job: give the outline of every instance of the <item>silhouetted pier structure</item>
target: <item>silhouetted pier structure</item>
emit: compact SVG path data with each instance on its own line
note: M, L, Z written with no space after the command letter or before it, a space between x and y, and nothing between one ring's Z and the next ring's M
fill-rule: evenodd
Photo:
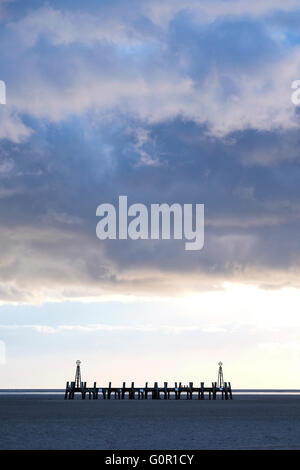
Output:
M188 400L195 399L204 400L205 398L216 400L218 395L223 400L232 400L232 394L231 383L223 381L222 363L219 363L219 371L218 382L212 382L211 387L205 387L204 382L200 382L199 386L194 386L193 381L186 385L175 382L174 387L168 387L168 383L164 382L164 387L159 386L157 381L154 383L153 387L149 386L147 381L144 388L138 387L132 382L129 388L124 381L122 387L112 387L110 381L108 387L98 387L95 381L93 387L87 387L86 382L81 382L80 361L77 361L75 381L71 382L67 382L64 399L74 399L76 393L81 394L82 399L115 399L119 400L127 399L132 400L136 399L140 400L147 399L179 399L183 398Z

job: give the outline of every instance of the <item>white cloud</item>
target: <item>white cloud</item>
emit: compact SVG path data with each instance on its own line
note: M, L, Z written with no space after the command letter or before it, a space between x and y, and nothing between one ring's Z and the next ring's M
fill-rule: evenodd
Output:
M43 222L47 224L52 224L50 225L57 223L65 225L81 225L83 224L83 220L79 217L68 214L63 212L59 212L52 210L48 210L46 215L42 217ZM1 170L1 166L0 164L0 168Z
M205 24L212 22L219 17L228 16L232 17L245 15L255 17L269 14L274 11L278 10L283 11L291 11L298 8L299 4L298 0L287 0L283 2L280 0L266 0L250 2L247 0L201 0L201 3L197 0L169 0L162 2L159 0L149 0L143 2L141 7L145 13L152 21L161 26L166 26L174 17L178 12L187 10L191 12L197 21Z
M22 59L22 77L14 77L9 98L10 106L19 113L27 113L39 118L60 121L71 115L81 115L93 109L103 116L115 111L135 116L145 122L156 123L180 116L209 126L211 134L221 137L231 132L253 128L266 131L295 128L299 125L295 117L295 109L290 100L290 83L296 79L300 61L300 47L292 48L283 55L279 54L276 60L267 58L250 72L234 69L224 71L219 63L217 68L210 63L204 64L201 87L190 77L188 64L183 69L179 62L165 63L161 60L152 64L153 55L145 56L148 67L143 70L131 56L125 57L115 48L99 50L94 61L77 48L78 42L87 42L92 51L95 41L107 41L111 44L116 44L136 37L131 33L130 19L118 26L109 24L101 13L97 16L75 12L56 10L47 6L30 13L25 17L7 27L13 32L14 41L11 45L11 60L17 60L20 47L28 46ZM280 6L278 2L260 2L259 6L240 1L237 11L232 2L216 2L211 3L187 2L191 7L214 16L232 12L236 14L261 14ZM57 57L53 56L53 67L60 70L60 77L58 81L44 70L44 63L39 52L32 53L30 49L41 35L46 35L53 45L73 45L71 55L60 51ZM30 136L31 132L16 115L8 114L2 117L0 138L8 138L16 142ZM169 3L164 7L160 3L148 3L145 9L161 11L171 8L174 16L176 9L185 7L180 2ZM157 164L157 157L149 155L138 143L143 164ZM224 94L224 80L230 81L235 92ZM167 48L165 35L156 39L161 47L158 53ZM137 38L146 47L150 39L146 36ZM283 7L288 10L296 6L291 0ZM113 21L122 22L116 14Z
M18 324L15 324L11 325L0 325L0 330L18 330L27 329L35 331L39 333L51 334L56 332L56 329L50 326L44 325L26 325Z
M84 12L64 11L48 6L43 7L32 11L29 14L16 23L13 22L8 25L13 34L17 35L24 46L29 48L34 46L40 36L46 37L54 45L69 45L73 43L79 43L87 45L91 45L98 41L106 41L118 44L137 44L141 43L141 36L130 23L123 20L116 15L108 17L100 9L99 14L95 15Z
M135 149L140 154L140 159L136 166L157 166L160 164L158 156L155 151L155 143L151 138L148 130L138 127L135 131L136 139ZM144 147L146 144L151 145L152 149L152 153L146 151Z
M202 331L206 333L222 333L228 331L224 328L216 327L205 327L207 328L203 328Z
M222 80L216 72L210 71L201 87L196 87L191 79L182 77L174 70L169 71L170 75L161 74L159 78L151 77L143 78L133 71L132 76L119 78L112 76L108 79L102 76L100 71L96 72L89 64L81 63L67 89L54 86L46 80L41 80L34 71L30 78L31 85L25 81L16 85L15 93L11 100L12 106L20 113L27 113L39 118L45 118L59 122L71 115L80 115L91 109L110 116L111 111L121 109L123 114L131 114L145 122L156 123L182 116L201 124L209 124L210 134L221 137L231 132L253 128L267 131L298 128L299 124L295 114L295 109L290 100L290 83L295 78L300 60L300 47L293 52L277 62L269 65L265 64L264 69L257 69L256 75L239 75L232 72L230 78L237 88L234 96L223 99ZM8 138L17 142L29 136L31 132L17 117L7 116L2 121L0 138ZM139 149L143 161L157 163L157 157L148 156L140 144Z
M145 324L137 325L128 325L124 324L120 325L112 324L98 324L76 325L65 325L51 326L47 325L15 324L11 325L7 324L0 324L0 330L18 330L27 329L35 331L39 333L48 334L54 334L66 332L85 333L108 332L116 332L120 333L123 332L152 333L156 333L160 332L168 334L182 334L197 331L204 333L215 333L226 332L226 328L214 327L201 327L196 325L188 326L160 325L150 325L152 324L144 325Z
M31 136L33 131L23 123L21 118L19 117L17 113L12 111L13 110L6 105L0 106L0 139L7 139L15 143L20 143L27 139L27 138Z
M279 343L281 342L273 343L265 343L259 344L259 348L265 350L285 350L300 351L300 342L294 341L289 341L291 342Z
M202 0L200 4L199 0L168 0L163 2L156 0L147 0L143 2L135 1L134 14L128 15L126 3L120 4L118 10L114 8L101 8L100 4L96 13L90 13L82 11L60 10L47 5L32 11L17 22L9 22L9 27L14 35L18 36L23 46L30 48L35 45L40 36L46 37L54 45L69 45L75 43L91 45L98 41L105 41L120 45L136 45L141 44L148 39L155 39L153 35L148 28L138 28L134 23L139 17L143 16L166 31L169 24L180 11L189 11L199 24L209 24L218 18L226 16L235 17L247 15L254 18L265 15L277 10L290 11L299 7L297 0L287 0L283 3L279 0L267 0L259 2L249 2L245 0ZM14 0L1 0L3 5Z

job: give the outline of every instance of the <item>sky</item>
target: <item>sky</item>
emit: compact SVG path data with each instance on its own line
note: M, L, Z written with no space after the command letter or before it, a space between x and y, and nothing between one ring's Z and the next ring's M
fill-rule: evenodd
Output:
M219 0L87 0L83 3L77 0L0 0L0 79L6 83L6 105L0 105L0 232L1 242L0 277L0 388L61 388L75 376L75 360L82 360L82 376L88 382L109 383L157 381L209 382L217 380L217 363L223 360L225 380L231 380L233 388L299 388L300 229L300 127L299 108L292 103L292 81L300 79L300 9L299 0L273 1ZM182 240L99 240L96 236L96 207L102 203L117 203L119 195L127 195L130 204L205 204L205 243L201 251L185 251Z

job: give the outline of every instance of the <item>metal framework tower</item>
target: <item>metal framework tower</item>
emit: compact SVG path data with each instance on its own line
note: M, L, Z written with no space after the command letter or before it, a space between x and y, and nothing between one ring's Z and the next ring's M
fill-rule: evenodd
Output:
M76 388L80 388L81 386L81 373L80 366L81 362L82 361L78 360L76 362L76 367L75 382L75 386Z
M220 388L224 388L224 382L223 371L222 367L223 363L221 362L219 362L218 365L219 365L218 376L218 387Z

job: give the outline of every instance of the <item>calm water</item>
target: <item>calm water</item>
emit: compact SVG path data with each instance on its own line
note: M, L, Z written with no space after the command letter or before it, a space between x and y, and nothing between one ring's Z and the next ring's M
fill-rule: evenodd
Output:
M62 390L21 390L7 391L2 390L0 396L0 449L155 449L300 449L300 391L265 391L242 390L234 393L233 400L188 400L184 399L180 400L84 400L78 399L64 401Z

